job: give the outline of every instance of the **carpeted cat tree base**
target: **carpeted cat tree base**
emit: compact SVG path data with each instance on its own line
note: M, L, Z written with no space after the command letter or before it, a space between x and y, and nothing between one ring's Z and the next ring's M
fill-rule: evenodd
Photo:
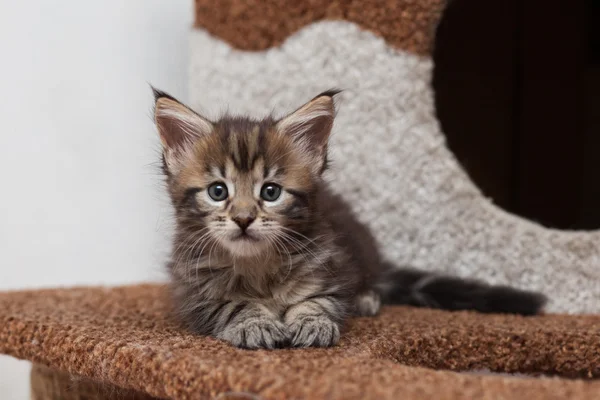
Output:
M329 349L288 349L272 351L250 351L237 349L215 339L193 335L181 329L169 316L170 305L166 288L157 284L112 288L83 288L0 293L0 352L36 363L32 372L32 398L37 400L122 398L127 399L300 399L600 399L600 383L593 379L600 377L600 316L551 315L527 318L507 315L485 315L467 312L449 312L403 307L385 308L379 317L351 319L339 345ZM526 374L517 376L491 376L473 371L486 371Z

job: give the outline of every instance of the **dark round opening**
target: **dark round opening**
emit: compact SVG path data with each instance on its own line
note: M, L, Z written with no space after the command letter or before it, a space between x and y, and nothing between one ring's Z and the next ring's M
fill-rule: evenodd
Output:
M504 209L550 227L566 229L594 229L600 227L600 2L589 0L577 0L570 2L525 2L521 1L485 2L474 0L455 0L450 3L438 28L434 60L436 66L433 83L436 94L437 113L451 149L472 178L487 196Z

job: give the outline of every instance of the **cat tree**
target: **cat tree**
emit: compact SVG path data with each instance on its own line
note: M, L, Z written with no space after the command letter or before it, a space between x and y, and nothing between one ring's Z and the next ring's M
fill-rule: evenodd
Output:
M446 3L441 0L298 1L292 0L196 0L196 24L191 36L191 93L194 106L217 113L227 104L230 110L260 115L273 109L282 113L332 85L344 88L333 138L332 183L349 199L362 219L371 225L390 260L415 267L477 277L496 283L504 283L552 294L548 311L575 314L600 312L600 233L550 230L502 211L482 196L448 149L435 116L430 81L433 64L430 55L436 25ZM31 383L33 399L163 398L168 399L530 399L597 399L600 383L589 379L600 377L600 315L550 315L528 318L388 306L377 319L352 319L337 348L245 352L213 339L188 334L169 318L169 303L166 288L157 284L112 288L82 288L0 293L0 352L34 362ZM488 371L526 374L515 376L491 376L473 371ZM533 378L537 374L552 375L556 378Z

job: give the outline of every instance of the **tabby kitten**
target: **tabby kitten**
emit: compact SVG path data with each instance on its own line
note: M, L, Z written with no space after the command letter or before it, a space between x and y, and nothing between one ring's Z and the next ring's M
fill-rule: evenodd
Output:
M453 310L471 309L483 312L537 313L544 303L544 298L538 294L395 267L381 260L373 235L353 215L346 203L330 191L322 177L327 165L327 148L335 112L333 99L337 91L324 92L281 120L268 117L260 120L237 116L225 116L216 121L210 121L165 93L155 90L155 120L163 147L163 168L176 217L176 232L169 270L176 307L181 320L194 332L219 338L239 347L254 349L258 348L332 346L338 342L343 321L351 315L370 316L377 314L382 302L407 304Z

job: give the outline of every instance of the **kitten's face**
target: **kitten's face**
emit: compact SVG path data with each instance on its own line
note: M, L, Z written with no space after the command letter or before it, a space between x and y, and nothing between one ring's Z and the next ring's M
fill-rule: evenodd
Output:
M178 223L206 247L206 254L212 246L219 246L235 258L254 257L271 253L285 253L285 249L295 244L311 222L313 216L314 190L319 180L325 161L327 140L333 119L332 93L319 96L292 114L278 121L267 119L258 121L247 118L225 118L212 123L166 95L157 93L156 120L164 147L164 158L171 197L176 207Z
M209 137L195 143L179 174L172 180L175 197L190 196L178 210L188 224L193 223L206 228L206 233L236 257L253 256L289 243L292 231L302 231L310 216L309 196L317 179L306 160L298 152L290 138L278 134L272 122L257 123L246 120L227 120L214 124L214 130Z

